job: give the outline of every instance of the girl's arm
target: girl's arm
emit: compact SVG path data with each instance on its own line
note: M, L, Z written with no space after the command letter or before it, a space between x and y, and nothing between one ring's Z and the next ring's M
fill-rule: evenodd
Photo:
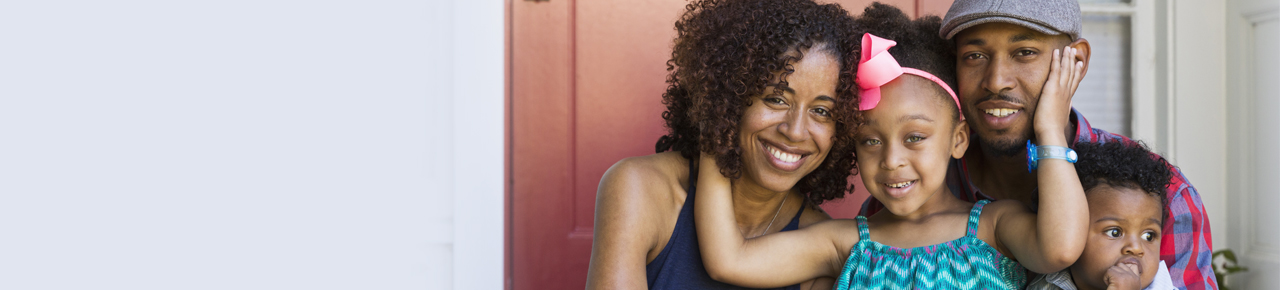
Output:
M722 175L713 157L704 153L700 159L694 213L699 242L705 268L714 280L747 287L766 288L787 286L824 276L835 276L842 268L844 255L858 239L856 225L850 220L831 220L820 222L799 230L775 233L744 241L734 217L730 180Z
M1019 206L1006 207L1014 210L1005 211L997 221L996 232L998 241L1007 247L1023 266L1038 273L1052 273L1070 266L1082 253L1087 236L1089 211L1082 187L1073 164L1061 159L1041 159L1036 170L1040 198L1038 216ZM1034 123L1037 145L1069 146L1066 135L1070 127L1071 98L1082 77L1084 68L1082 62L1077 62L1077 49L1069 46L1061 51L1055 50L1052 56L1051 69L1038 104Z

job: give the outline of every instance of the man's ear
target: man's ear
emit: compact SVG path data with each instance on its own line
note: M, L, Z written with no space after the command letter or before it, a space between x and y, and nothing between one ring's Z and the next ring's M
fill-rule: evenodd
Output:
M1083 62L1083 69L1081 73L1081 79L1087 74L1090 62L1091 51L1091 47L1088 41L1084 38L1079 38L1068 45L1079 51L1076 57L1078 61Z
M968 126L966 121L960 120L954 129L953 134L953 147L951 150L951 156L954 158L959 159L963 157L969 146L970 139Z

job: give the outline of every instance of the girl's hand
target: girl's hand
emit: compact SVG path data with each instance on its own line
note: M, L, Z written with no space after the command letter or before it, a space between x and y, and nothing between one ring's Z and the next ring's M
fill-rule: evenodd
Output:
M698 179L695 184L697 185L697 193L728 193L731 188L731 180L720 173L720 168L716 162L716 157L714 154L700 153L698 165Z
M1056 141L1056 136L1063 136L1070 124L1069 117L1071 110L1071 101L1083 76L1083 62L1075 60L1078 52L1075 48L1068 46L1060 50L1053 50L1050 72L1041 93L1037 106L1033 122L1034 130L1041 145L1053 145L1064 146L1068 144L1044 144L1057 142L1045 142L1049 139Z
M1110 267L1104 277L1108 290L1134 290L1141 289L1137 266L1133 264L1118 264Z
M1037 213L1020 206L997 207L1003 209L996 226L998 243L1007 247L1011 254L1026 268L1039 273L1057 272L1075 263L1083 251L1086 241L1090 213L1078 175L1073 165L1065 160L1057 159L1045 159L1035 171L1040 200ZM1076 60L1077 50L1068 46L1061 51L1053 51L1051 69L1037 105L1033 120L1037 145L1069 146L1068 139L1070 124L1071 100L1083 74L1084 64Z

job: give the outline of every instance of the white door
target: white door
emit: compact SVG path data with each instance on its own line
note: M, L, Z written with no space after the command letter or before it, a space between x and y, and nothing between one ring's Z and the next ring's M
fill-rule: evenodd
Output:
M1229 243L1214 245L1219 249L1228 247L1234 250L1243 265L1250 268L1247 273L1228 276L1226 284L1234 289L1273 289L1280 284L1280 182L1280 127L1280 58L1277 54L1280 50L1280 0L1231 0L1227 6L1228 96L1229 119L1230 165L1228 195L1230 211L1228 221Z

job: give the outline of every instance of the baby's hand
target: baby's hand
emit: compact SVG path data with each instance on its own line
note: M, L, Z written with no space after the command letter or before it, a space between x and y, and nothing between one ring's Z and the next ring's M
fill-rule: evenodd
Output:
M1121 263L1110 267L1104 277L1108 290L1134 290L1141 289L1140 280L1138 273L1137 265L1125 263Z
M1077 50L1069 46L1061 50L1054 50L1052 57L1050 71L1048 78L1042 90L1036 109L1033 126L1038 136L1042 134L1063 134L1069 124L1069 116L1071 108L1071 100L1082 78L1083 72L1083 62L1076 61Z

